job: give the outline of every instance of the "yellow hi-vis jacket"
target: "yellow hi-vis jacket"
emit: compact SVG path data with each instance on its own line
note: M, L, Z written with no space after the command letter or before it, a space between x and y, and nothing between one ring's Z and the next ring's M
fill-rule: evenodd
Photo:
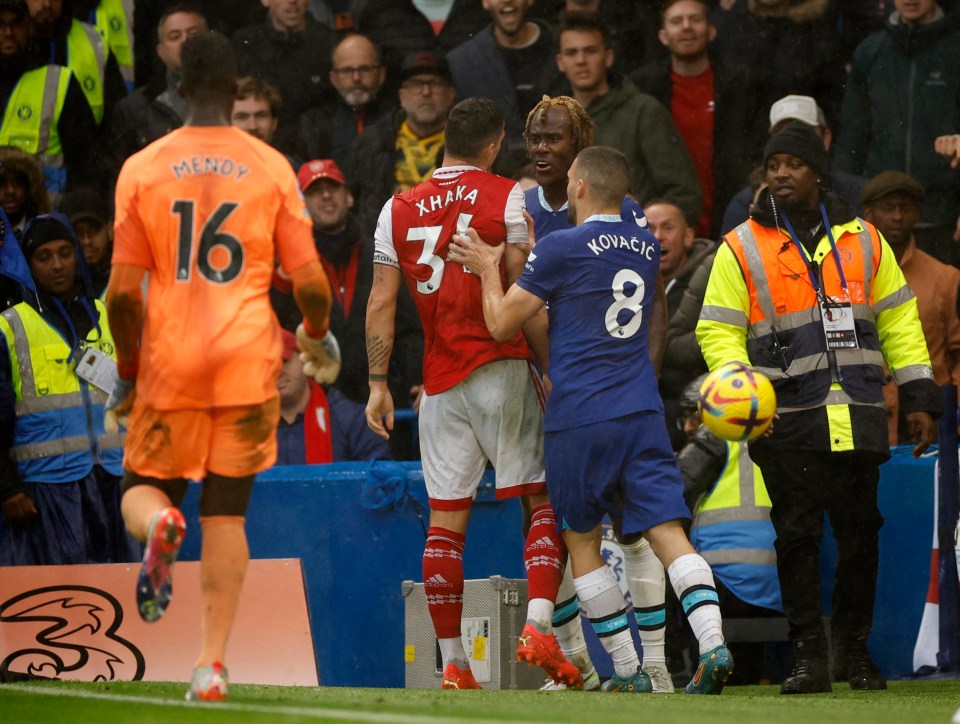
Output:
M129 91L133 89L134 73L133 42L128 20L122 0L102 0L96 9L95 20L95 25L101 36L105 45L116 58L120 71Z
M122 475L124 432L107 433L104 428L104 408L108 395L77 376L69 347L60 332L27 303L22 302L4 311L0 317L0 333L5 337L16 398L13 454L24 482L34 483L64 483L76 481L86 476L94 465L100 465L113 475ZM106 310L102 302L96 301L101 335L96 339L96 328L87 335L87 344L115 360L115 346L107 323Z
M77 78L86 97L98 125L102 122L104 111L104 80L107 55L107 50L99 31L93 26L74 19L67 37L67 64Z
M70 69L57 65L48 65L36 68L23 73L10 95L0 129L0 145L12 146L36 157L44 171L47 187L53 194L65 189L67 180L64 157L58 127L71 77Z
M782 603L776 565L774 545L776 534L770 519L771 504L760 470L749 457L746 442L727 442L727 461L721 474L710 491L699 501L690 532L691 543L712 568L714 575L739 598L749 604L782 611Z
M848 286L857 332L858 347L828 354L817 297L806 269L812 263L827 296L842 297L843 291L828 237L824 233L812 257L800 251L785 232L750 219L725 237L716 255L696 333L706 362L711 370L731 361L747 362L769 376L777 393L780 418L769 444L804 449L838 451L867 450L888 455L882 392L884 358L899 386L923 379L933 384L932 372L913 293L907 285L889 246L869 223L857 218L831 227Z

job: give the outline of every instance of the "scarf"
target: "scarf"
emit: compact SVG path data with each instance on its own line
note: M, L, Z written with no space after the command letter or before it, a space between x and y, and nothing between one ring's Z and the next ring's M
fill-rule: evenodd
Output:
M330 408L327 396L321 385L309 380L310 398L304 413L304 432L306 464L318 464L333 462L332 434L330 419Z

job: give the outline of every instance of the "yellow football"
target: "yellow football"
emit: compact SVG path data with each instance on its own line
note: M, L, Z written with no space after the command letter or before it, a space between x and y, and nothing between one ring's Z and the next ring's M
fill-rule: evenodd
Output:
M701 385L698 404L701 419L708 429L720 438L731 441L751 440L763 434L771 425L776 409L776 394L768 378L753 368L740 363L728 363L710 373Z

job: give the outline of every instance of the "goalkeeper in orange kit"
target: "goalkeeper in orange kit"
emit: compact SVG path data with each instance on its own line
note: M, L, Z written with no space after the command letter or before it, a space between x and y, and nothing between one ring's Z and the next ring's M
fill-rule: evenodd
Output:
M276 383L281 364L280 332L267 295L276 259L292 279L295 298L305 317L297 336L308 368L319 382L333 382L340 368L338 344L328 330L330 290L313 243L310 221L288 161L271 147L229 124L236 85L236 63L228 40L217 32L191 36L183 45L181 92L189 105L185 124L127 160L117 182L115 240L107 306L116 342L120 381L105 407L108 426L129 418L122 509L128 532L147 543L136 594L141 617L153 622L163 615L172 594L171 572L186 528L179 506L190 479L201 481L200 520L203 537L201 556L201 645L187 699L220 700L227 698L227 669L222 665L249 557L243 522L255 474L274 464L279 406ZM146 306L141 291L145 273L150 272Z

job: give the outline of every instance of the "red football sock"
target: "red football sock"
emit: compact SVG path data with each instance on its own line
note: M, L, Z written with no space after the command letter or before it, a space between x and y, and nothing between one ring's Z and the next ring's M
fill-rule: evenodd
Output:
M557 529L556 519L552 507L548 504L542 504L532 511L530 527L526 540L524 556L528 582L528 599L543 598L552 602L556 600L567 558L567 552L561 535Z
M462 556L465 540L465 535L438 527L430 527L423 556L423 579L428 607L434 626L438 639L460 637L463 599L464 578Z

